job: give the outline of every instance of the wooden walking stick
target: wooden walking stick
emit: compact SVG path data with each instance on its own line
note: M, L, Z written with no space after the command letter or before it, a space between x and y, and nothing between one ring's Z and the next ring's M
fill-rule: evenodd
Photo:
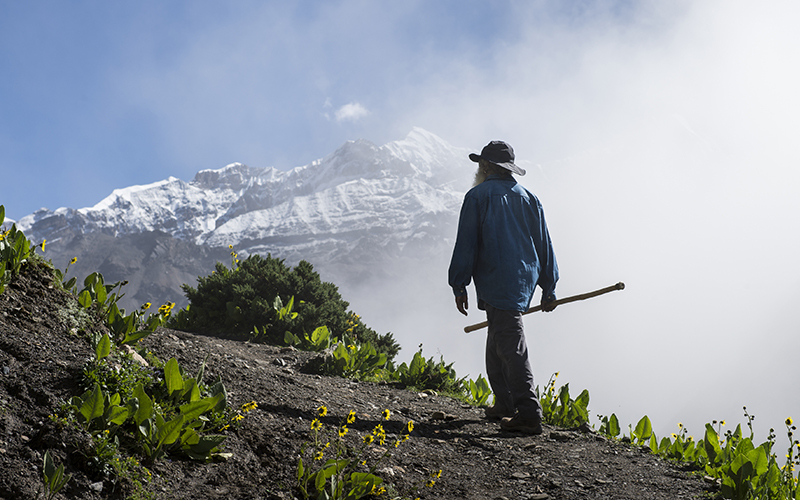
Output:
M623 290L625 287L624 283L620 282L615 285L600 289L595 291L568 297L554 301L552 305L556 306L572 302L588 299L617 290ZM471 325L464 328L465 333L469 333L484 328L488 326L488 322L482 322L477 324ZM541 304L530 308L521 314L528 314L542 310Z

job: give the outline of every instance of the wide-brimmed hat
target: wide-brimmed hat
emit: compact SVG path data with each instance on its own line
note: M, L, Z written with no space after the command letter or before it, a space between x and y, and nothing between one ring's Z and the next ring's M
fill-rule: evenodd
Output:
M483 148L480 155L473 153L469 154L469 158L474 162L478 162L482 159L491 163L499 166L519 175L525 175L526 171L513 163L515 159L513 148L507 143L503 141L492 141Z

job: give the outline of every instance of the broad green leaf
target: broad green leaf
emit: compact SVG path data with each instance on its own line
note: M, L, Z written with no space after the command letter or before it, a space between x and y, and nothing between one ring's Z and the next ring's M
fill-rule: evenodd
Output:
M87 391L84 396L83 403L79 411L83 415L87 422L89 422L94 419L103 415L104 411L104 406L102 390L99 384L95 383L94 389L90 393Z
M761 445L747 454L747 457L753 466L755 474L758 476L765 474L768 470L769 462L767 454L765 450Z
M608 430L610 435L614 437L618 436L620 434L621 430L617 416L613 412L609 419Z
M188 402L196 402L200 400L200 391L196 380L192 378L184 381L183 395L182 399Z
M318 492L323 492L326 482L326 477L323 470L321 470L316 473L314 481L315 487Z
M189 422L197 418L204 413L214 408L221 398L221 394L218 395L213 397L205 398L199 401L188 403L180 406L180 413L184 415Z
M148 330L141 330L136 332L128 334L126 333L124 338L121 343L122 345L131 344L137 341L150 335L152 332Z
M648 416L645 415L637 424L634 432L639 440L644 440L649 439L652 432L652 425Z
M721 453L721 449L719 443L718 435L711 424L706 423L706 430L703 442L703 447L711 464L716 464L717 458Z
M225 441L226 436L222 435L205 435L200 437L199 441L195 444L191 445L189 448L192 452L203 455L207 455L215 448Z
M138 399L139 406L134 415L134 420L138 427L146 420L152 418L154 411L153 402L145 392L141 383L134 389L134 397Z
M87 290L83 290L78 297L78 302L84 309L88 309L92 303L92 299L90 294Z
M101 281L95 284L94 288L96 299L99 304L105 304L107 298L107 294L106 289Z
M108 406L113 406L122 404L121 403L121 397L119 393L115 393L108 398Z
M302 479L304 473L304 469L302 457L300 457L298 462L297 473L297 479L300 480Z
M98 361L106 357L110 354L111 344L110 337L106 332L102 337L98 343L96 349L96 357Z
M164 376L168 394L172 395L174 391L183 389L184 383L177 360L173 357L165 364L164 371Z
M109 408L105 417L107 421L116 425L122 425L128 417L129 413L128 408L120 406L114 405Z
M181 414L170 421L159 426L158 433L158 444L159 446L172 444L177 440L180 435L185 420L185 416Z
M49 453L49 449L45 453L43 461L43 474L45 478L45 482L49 483L55 472L56 468L53 460Z

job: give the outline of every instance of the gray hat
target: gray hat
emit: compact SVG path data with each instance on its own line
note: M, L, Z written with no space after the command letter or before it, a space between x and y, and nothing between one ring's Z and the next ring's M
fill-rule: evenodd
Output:
M513 149L508 143L501 141L492 141L482 149L480 156L472 152L468 157L474 162L478 162L482 159L491 163L499 166L521 176L526 174L526 171L514 164L515 157Z

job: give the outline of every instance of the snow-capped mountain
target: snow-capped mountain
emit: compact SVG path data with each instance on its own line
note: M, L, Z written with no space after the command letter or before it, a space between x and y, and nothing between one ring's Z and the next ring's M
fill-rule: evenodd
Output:
M109 279L128 279L134 288L130 303L165 299L181 303L180 283L194 284L196 276L209 273L215 260L225 261L231 244L240 255L269 253L293 265L302 260L310 261L326 280L341 283L390 273L391 263L432 253L450 252L459 207L474 168L465 149L455 148L429 132L415 127L406 138L379 147L365 140L349 141L327 157L285 172L270 168L253 168L236 162L218 170L202 170L189 183L173 177L152 184L120 188L91 208L42 209L17 221L18 226L34 241L48 240L48 256L56 264L77 255L83 273L99 270Z

